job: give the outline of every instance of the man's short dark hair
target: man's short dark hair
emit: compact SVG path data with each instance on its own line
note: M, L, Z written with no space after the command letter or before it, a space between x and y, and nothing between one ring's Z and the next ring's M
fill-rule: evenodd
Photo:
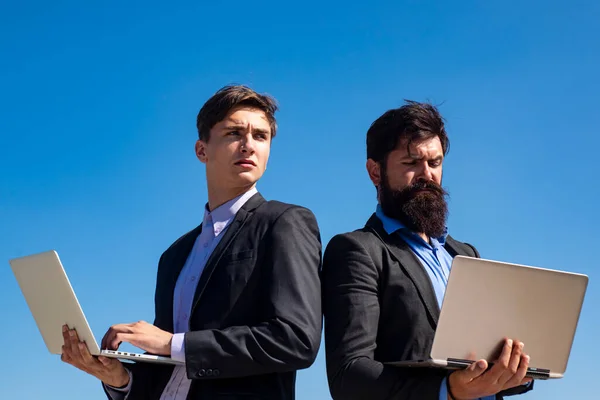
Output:
M264 112L271 129L271 139L275 136L277 127L276 123L275 114L278 108L276 100L271 96L264 94L260 94L248 87L243 85L228 85L218 90L202 107L197 116L197 127L199 139L207 142L210 137L210 131L216 124L224 119L229 112L235 108L244 107L253 108Z
M405 142L408 150L412 142L417 142L438 136L440 140L444 154L447 154L449 147L449 140L444 127L443 119L435 106L429 103L421 103L407 99L405 104L398 108L389 110L372 123L367 133L367 159L372 159L377 162L385 162L389 153L397 148L398 144Z

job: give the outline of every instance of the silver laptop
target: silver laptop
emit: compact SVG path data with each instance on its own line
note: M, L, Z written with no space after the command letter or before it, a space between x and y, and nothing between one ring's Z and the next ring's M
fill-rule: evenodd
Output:
M162 356L100 349L93 334L70 283L57 253L54 250L9 260L10 265L46 345L51 354L61 354L63 345L62 326L66 324L72 329L76 329L80 340L85 341L91 354L95 356L100 355L113 358L165 364L182 364L168 357Z
M504 336L524 342L524 352L530 356L530 366L527 376L538 379L562 378L565 373L588 282L586 275L461 256L456 256L453 261L429 359L385 363L391 365L406 367L438 367L452 369L467 368L474 360L469 360L469 354L475 354L477 359L493 360L497 358Z

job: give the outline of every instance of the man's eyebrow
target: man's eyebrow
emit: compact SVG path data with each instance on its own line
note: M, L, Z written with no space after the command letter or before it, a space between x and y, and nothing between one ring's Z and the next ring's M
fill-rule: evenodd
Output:
M242 129L247 129L247 125L240 123L232 122L234 123L227 123L224 127L223 129L227 130ZM252 131L255 133L269 134L270 130L265 129L256 127L252 127Z
M421 160L425 158L424 156L419 156L408 154L401 158L401 160ZM431 159L429 160L431 161L438 161L443 160L444 156L443 155L439 155Z
M239 123L229 123L225 125L224 128L225 129L229 130L230 129L244 129L247 127L243 124Z

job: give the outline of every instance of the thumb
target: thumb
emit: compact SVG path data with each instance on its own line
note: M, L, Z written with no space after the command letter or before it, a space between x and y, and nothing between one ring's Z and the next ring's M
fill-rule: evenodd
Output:
M478 377L483 374L486 370L488 366L487 361L483 359L473 363L468 367L462 371L460 371L461 378L465 379L466 381L470 381Z
M98 359L104 366L108 366L110 365L110 361L107 357L99 356Z

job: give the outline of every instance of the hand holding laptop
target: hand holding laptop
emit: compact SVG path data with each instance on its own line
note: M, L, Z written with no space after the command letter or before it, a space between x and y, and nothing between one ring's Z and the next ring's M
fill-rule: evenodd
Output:
M177 365L182 365L183 362L164 355L116 351L121 341L126 341L151 353L156 350L161 354L169 354L172 334L161 330L148 323L122 324L116 325L107 332L114 343L102 342L103 350L98 344L83 312L56 251L49 251L9 260L13 270L48 349L53 354L60 354L64 360L91 374L97 374L111 380L124 377L121 365L105 359L124 359L143 362ZM67 331L59 332L59 326L67 325ZM84 349L78 350L79 342L85 343ZM75 338L71 338L68 328L72 329ZM88 355L99 359L90 359Z
M531 382L531 378L524 377L528 371L529 361L529 356L523 352L523 342L515 341L506 338L500 355L492 367L488 369L488 364L486 360L480 360L473 363L465 369L456 371L450 374L448 378L449 394L455 400L479 398L492 395L511 388Z
M80 341L76 331L63 325L63 335L64 343L62 347L62 351L61 360L97 378L106 384L115 387L123 387L127 385L129 381L129 375L119 360L100 356L96 357L91 355L85 342Z

